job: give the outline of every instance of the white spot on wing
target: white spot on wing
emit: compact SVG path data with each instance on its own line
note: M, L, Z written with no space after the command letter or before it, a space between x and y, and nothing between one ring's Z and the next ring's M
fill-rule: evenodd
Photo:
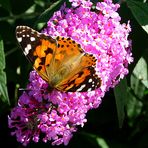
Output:
M92 81L91 77L88 82L91 83Z
M24 50L24 54L27 55L28 55L28 54L31 49L31 44L28 44L26 48Z
M31 41L35 41L35 38L33 37L30 38Z
M81 87L77 89L77 91L81 91L86 85L84 84L82 85L81 86Z
M95 87L94 83L93 85L92 83L92 87Z
M91 87L90 89L89 87L88 91L92 91Z
M18 37L20 38L17 38L18 42L22 42L22 37Z

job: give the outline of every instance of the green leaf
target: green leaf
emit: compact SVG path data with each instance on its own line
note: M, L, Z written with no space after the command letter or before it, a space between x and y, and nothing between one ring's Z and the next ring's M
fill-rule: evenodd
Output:
M56 10L58 10L64 2L64 0L59 0L54 3L40 15L38 19L35 24L36 25L43 23L43 24L46 23L47 23L47 22Z
M40 0L34 0L34 3L42 7L46 6L45 5L46 2L47 4L47 2Z
M9 104L8 94L6 84L6 75L4 71L3 71L5 68L5 60L4 51L4 47L3 42L1 36L0 38L0 98L3 103L5 103Z
M83 138L84 136L86 140L84 140L88 142L88 141L93 145L90 147L97 148L128 148L128 146L126 142L124 142L126 141L122 142L113 138L110 140L104 137L101 137L101 136L90 133L85 132L81 132L79 133L83 135Z
M143 98L146 94L146 91L148 87L148 68L147 70L148 64L148 51L146 50L136 64L131 75L130 79L130 83L131 87L128 93L128 98L126 108L127 106L127 114L129 118L129 123L131 126L133 125L135 120L140 114L142 110L143 105L142 100L143 102Z
M148 65L146 59L143 57L141 57L137 63L135 67L131 76L131 80L130 78L131 83L131 87L133 90L135 95L140 99L142 99L143 95L144 97L144 93L146 89L147 87L148 89L148 71L147 69Z
M82 135L86 137L89 141L93 142L93 143L96 147L103 148L109 148L109 146L105 140L105 139L102 138L97 135L89 133L83 132L81 132Z
M4 51L4 47L3 42L1 36L0 39L0 70L3 70L5 67L5 63L6 65L5 60Z
M124 80L121 80L119 84L114 88L115 102L116 100L117 113L118 117L119 127L121 128L123 124L125 114L124 113L124 108L126 103L127 97L127 92L128 86L127 88L127 83L126 79L122 79Z
M140 115L142 108L143 105L141 101L134 96L131 92L132 91L128 91L128 97L126 107L127 115L129 119L129 124L131 127L134 123L137 116L138 117Z
M148 88L148 68L147 70L148 64L145 58L143 57L141 57L135 67L133 71L133 76L134 74L137 78L137 79L141 80L141 81L146 88ZM147 55L148 57L148 54Z
M127 4L131 11L133 15L136 19L137 21L148 34L148 3L144 3L139 1L129 0L127 0Z
M109 148L109 147L106 142L103 138L97 137L96 140L98 144L101 148Z

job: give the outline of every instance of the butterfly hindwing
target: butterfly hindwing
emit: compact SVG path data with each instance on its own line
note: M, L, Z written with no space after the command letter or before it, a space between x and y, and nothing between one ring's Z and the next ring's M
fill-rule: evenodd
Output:
M80 62L79 66L74 69L73 72L71 69L71 72L68 77L59 83L57 87L59 90L63 90L69 92L85 92L94 90L100 87L101 85L101 80L96 73L95 68L96 63L96 59L93 55L85 53L82 57Z

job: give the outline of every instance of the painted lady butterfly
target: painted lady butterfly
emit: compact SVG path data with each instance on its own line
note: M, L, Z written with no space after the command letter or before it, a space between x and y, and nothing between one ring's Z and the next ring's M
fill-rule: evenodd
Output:
M51 89L56 89L60 91L69 92L85 92L94 90L100 87L101 83L101 79L97 76L95 69L96 62L96 58L91 54L86 53L80 46L80 44L78 44L73 40L71 38L67 38L59 36L55 39L50 36L38 32L29 27L25 26L18 26L16 29L16 37L19 43L22 48L25 55L33 65L33 66L38 73L43 79L49 83L49 87L53 88Z

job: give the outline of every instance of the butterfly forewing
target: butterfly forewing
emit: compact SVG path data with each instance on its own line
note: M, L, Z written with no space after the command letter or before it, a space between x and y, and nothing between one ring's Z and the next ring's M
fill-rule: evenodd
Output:
M23 52L28 59L33 65L33 66L44 80L48 81L48 77L46 69L47 64L49 66L51 63L53 57L53 53L54 53L57 47L57 45L56 40L49 36L47 36L44 34L42 34L34 30L29 27L25 26L18 26L16 29L16 37L23 51Z

